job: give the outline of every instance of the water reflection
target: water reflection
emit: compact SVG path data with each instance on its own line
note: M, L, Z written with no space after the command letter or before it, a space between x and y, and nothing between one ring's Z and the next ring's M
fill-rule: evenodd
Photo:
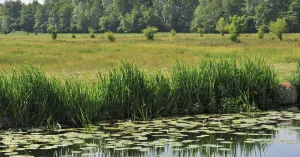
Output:
M51 135L47 135L42 132L34 134L28 134L28 133L17 135L17 133L4 131L1 132L0 156L8 155L12 156L18 154L36 156L52 156L57 157L66 156L75 157L80 156L103 157L125 157L129 156L136 157L174 157L226 157L279 157L284 156L295 157L300 156L300 121L297 120L298 114L289 117L294 120L286 120L282 124L284 114L280 113L276 113L259 115L255 117L249 117L242 115L223 115L216 117L204 116L167 119L160 119L150 122L126 122L111 124L102 124L90 133L83 129L67 130ZM55 141L50 144L49 139Z

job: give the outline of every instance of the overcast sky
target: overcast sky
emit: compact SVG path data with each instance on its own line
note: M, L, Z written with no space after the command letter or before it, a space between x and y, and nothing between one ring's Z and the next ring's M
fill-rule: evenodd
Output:
M34 0L20 0L23 2L27 4L33 1ZM4 0L0 0L0 3L4 3L6 1ZM44 0L37 0L40 2L38 3L43 3Z

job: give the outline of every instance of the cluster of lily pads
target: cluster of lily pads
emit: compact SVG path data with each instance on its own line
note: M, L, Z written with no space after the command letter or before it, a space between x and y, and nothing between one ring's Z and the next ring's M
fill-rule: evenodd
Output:
M264 147L273 142L292 142L290 141L275 141L276 131L293 122L300 120L300 113L284 112L279 112L273 111L271 112L248 114L228 114L188 116L179 118L155 119L151 121L121 121L117 123L113 123L97 122L93 127L88 130L84 128L63 129L53 132L46 132L42 130L34 129L4 130L0 132L0 155L15 156L94 156L100 157L113 156L209 156L215 153L219 154L236 153L238 148L247 147L248 150L252 150L258 147ZM300 130L300 127L292 127L291 130ZM300 141L291 141L295 143Z

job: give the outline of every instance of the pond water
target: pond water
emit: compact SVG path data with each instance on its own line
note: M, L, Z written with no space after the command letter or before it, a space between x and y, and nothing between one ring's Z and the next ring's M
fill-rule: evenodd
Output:
M128 156L137 157L171 157L175 156L182 157L208 157L212 156L219 157L231 156L238 157L254 156L271 157L279 157L283 156L296 157L300 156L300 113L282 112L271 111L273 112L250 114L200 115L185 117L174 118L156 119L152 121L147 121L108 123L100 122L89 128L65 129L50 132L39 129L30 129L2 130L0 133L0 156L72 156L109 157L124 157Z

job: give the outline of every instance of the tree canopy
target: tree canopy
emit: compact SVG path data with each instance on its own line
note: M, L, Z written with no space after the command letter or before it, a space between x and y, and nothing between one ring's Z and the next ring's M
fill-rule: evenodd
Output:
M286 19L288 29L292 32L300 32L300 0L45 0L44 4L40 4L35 0L29 4L25 4L18 0L8 0L0 5L0 31L4 33L8 33L12 31L43 32L47 32L48 25L52 25L56 27L58 32L67 33L87 33L89 27L94 28L96 32L102 31L125 32L140 32L149 26L153 26L162 31L168 32L173 29L179 32L188 32L192 31L196 32L198 28L202 28L204 33L218 33L225 23L229 24L232 16L245 16L246 24L245 32L256 32L260 26L267 25L271 22L279 18ZM222 18L221 24L218 20Z

